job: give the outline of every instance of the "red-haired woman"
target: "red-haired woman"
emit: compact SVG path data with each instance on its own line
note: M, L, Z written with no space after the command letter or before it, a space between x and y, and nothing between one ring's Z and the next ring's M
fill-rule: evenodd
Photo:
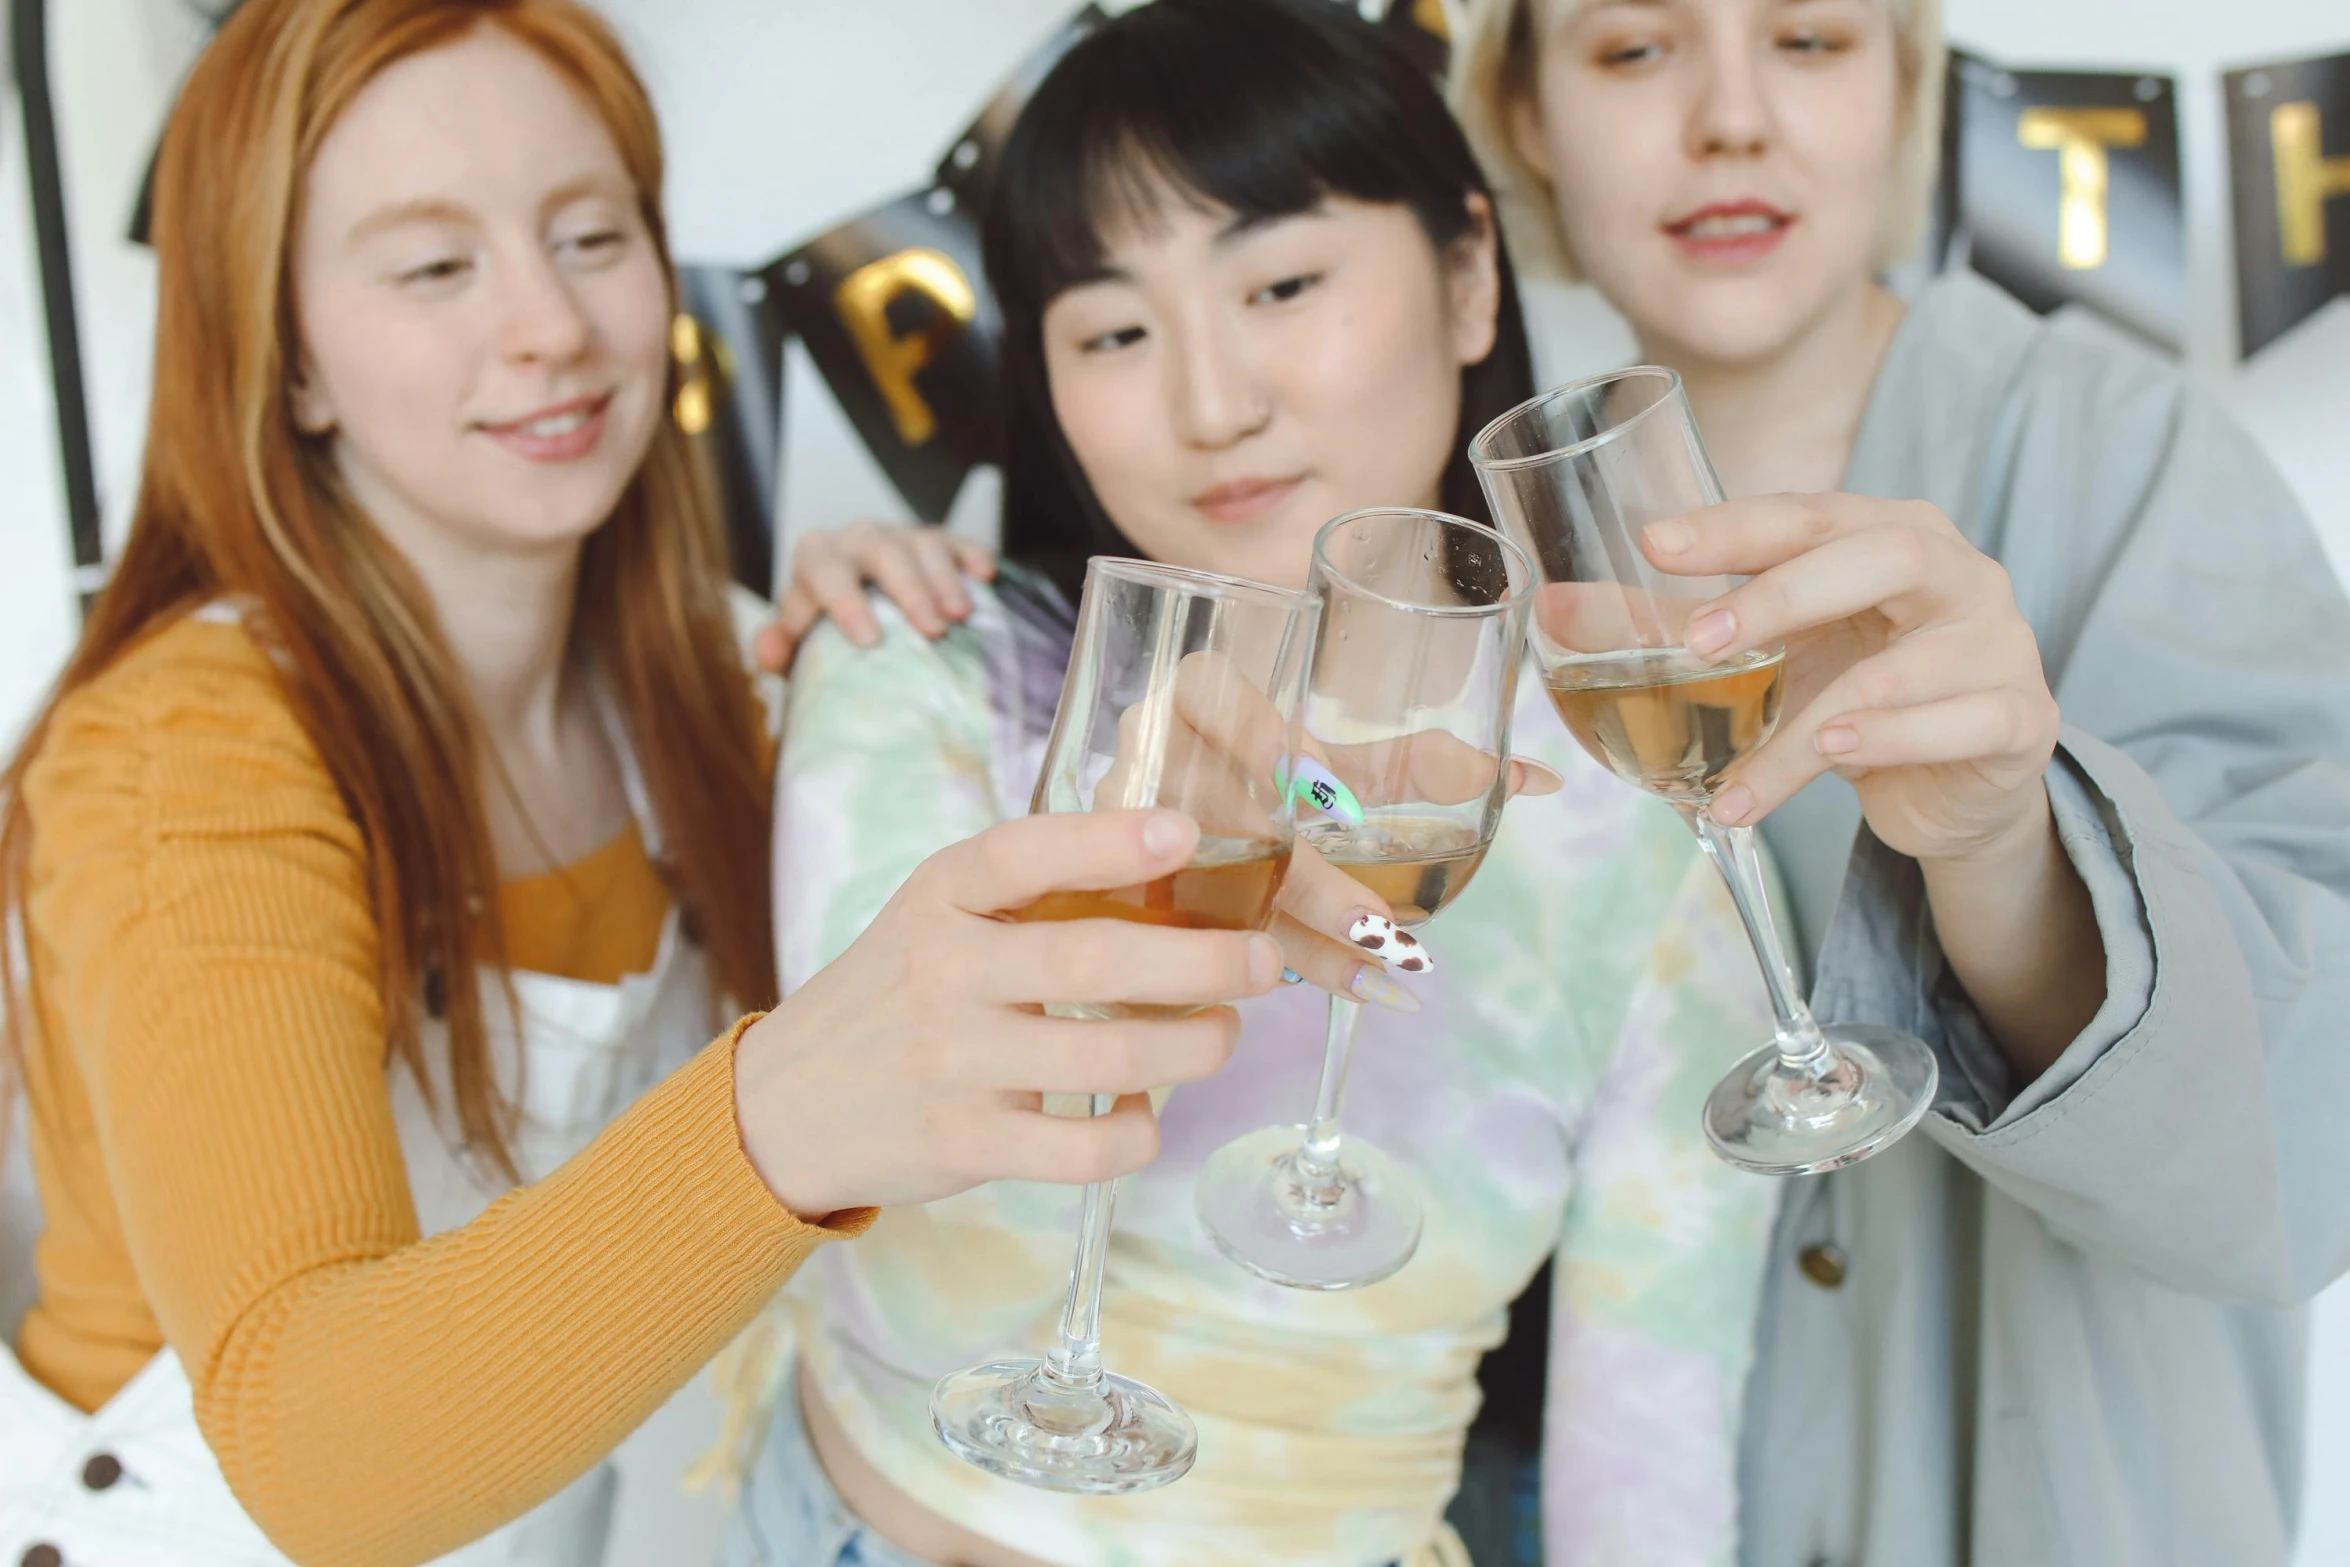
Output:
M1271 988L1283 961L1264 935L993 921L1052 887L1129 885L1182 863L1197 828L1170 812L1017 821L935 855L856 946L776 1009L722 1030L723 1015L773 1004L766 729L733 635L715 534L667 406L673 285L660 219L660 148L648 100L607 30L573 0L248 0L196 68L168 134L155 185L160 294L153 422L133 533L79 648L0 786L0 923L11 935L7 993L47 1228L38 1247L39 1299L0 1370L0 1561L98 1564L423 1561L577 1564L600 1560L613 1487L600 1459L743 1324L819 1241L861 1228L869 1205L922 1201L995 1177L1080 1181L1140 1167L1156 1148L1145 1100L1092 1122L1042 1116L1040 1092L1129 1093L1210 1073L1231 1048L1228 1008L1173 1022L1063 1023L1026 1005L1043 999L1221 1002Z

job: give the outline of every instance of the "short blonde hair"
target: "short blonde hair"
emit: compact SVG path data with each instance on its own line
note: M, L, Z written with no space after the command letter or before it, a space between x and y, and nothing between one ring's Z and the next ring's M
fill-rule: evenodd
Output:
M1536 92L1536 56L1543 30L1556 25L1584 0L1462 0L1453 22L1448 97L1491 179L1515 260L1529 273L1579 282L1581 273L1561 224L1549 183L1520 156L1509 122L1513 105ZM1910 257L1924 233L1940 157L1946 50L1941 25L1941 0L1881 0L1892 16L1901 109L1900 137L1874 265L1881 272Z

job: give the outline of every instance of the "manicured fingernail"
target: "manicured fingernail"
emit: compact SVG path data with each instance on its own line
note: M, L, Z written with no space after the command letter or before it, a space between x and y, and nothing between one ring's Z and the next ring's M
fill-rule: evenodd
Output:
M869 649L879 644L880 638L878 629L869 625L863 625L849 628L848 633L850 639L856 647Z
M1309 757L1292 757L1284 769L1277 770L1276 783L1297 798L1311 804L1324 813L1350 825L1361 825L1365 818L1360 804L1346 785L1320 763Z
M1254 933L1249 937L1250 953L1250 979L1253 993L1258 993L1270 989L1285 970L1283 959L1277 942L1263 933Z
M1282 971L1281 982L1286 985L1296 985L1303 982L1303 976L1291 968L1285 966Z
M1859 740L1855 730L1847 726L1838 725L1822 729L1816 737L1816 746L1822 753L1830 755L1841 755L1850 753L1858 748Z
M1143 840L1146 851L1156 857L1165 858L1189 851L1192 838L1192 830L1186 818L1174 812L1158 812L1146 822L1143 831Z
M1694 541L1694 531L1688 524L1675 520L1666 520L1649 524L1643 531L1651 550L1659 554L1677 554L1689 548Z
M1734 616L1726 610L1716 610L1700 617L1690 623L1686 632L1686 644L1691 651L1701 656L1710 655L1728 644L1734 636L1737 628Z
M1717 795L1711 804L1710 813L1716 821L1725 825L1737 825L1744 820L1753 807L1754 802L1752 793L1745 785L1736 784Z
M1394 970L1410 973L1432 972L1435 967L1433 957L1413 933L1402 929L1387 917L1364 911L1358 913L1348 926L1348 939Z
M1348 984L1348 993L1359 1001L1404 1013L1417 1013L1421 1008L1418 1000L1375 965L1365 964L1357 967Z
M1516 770L1513 793L1540 796L1554 793L1563 788L1565 780L1562 774L1545 764L1515 757L1512 764Z

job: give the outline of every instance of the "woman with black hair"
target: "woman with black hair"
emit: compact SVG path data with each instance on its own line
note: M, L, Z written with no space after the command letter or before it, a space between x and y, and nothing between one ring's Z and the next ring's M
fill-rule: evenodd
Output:
M1588 1505L1550 1523L1552 1559L1727 1563L1735 1547L1737 1421L1774 1186L1716 1162L1699 1134L1700 1099L1767 1016L1734 914L1681 823L1586 760L1527 682L1513 748L1564 775L1552 796L1518 802L1477 879L1448 910L1435 972L1403 984L1357 946L1281 933L1298 976L1368 1002L1347 1116L1424 1179L1428 1221L1417 1259L1372 1288L1326 1295L1262 1284L1217 1254L1193 1216L1192 1179L1214 1148L1313 1098L1324 999L1302 984L1249 1004L1232 1066L1163 1102L1161 1159L1124 1189L1101 1310L1110 1354L1194 1415L1199 1464L1170 1490L1107 1500L1033 1491L965 1467L937 1442L927 1414L934 1379L983 1357L1042 1347L1065 1281L1074 1193L1020 1182L885 1215L856 1248L834 1248L785 1299L799 1355L766 1377L774 1408L728 1557L743 1563L1457 1564L1466 1557L1443 1521L1478 1400L1476 1366L1544 1261L1556 1268L1545 1469ZM1530 391L1524 337L1486 183L1432 82L1377 30L1318 0L1160 0L1097 29L1040 86L1008 140L986 226L987 269L1007 326L1005 570L936 643L882 604L877 646L820 627L801 649L780 772L776 887L785 988L857 935L927 850L1025 808L1068 652L1068 595L1091 554L1120 554L1298 584L1322 521L1373 503L1484 513L1461 453L1471 432Z

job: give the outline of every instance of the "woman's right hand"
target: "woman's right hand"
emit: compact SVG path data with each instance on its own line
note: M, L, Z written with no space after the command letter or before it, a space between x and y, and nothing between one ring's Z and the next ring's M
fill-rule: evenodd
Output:
M763 670L787 675L802 640L825 618L834 620L854 645L870 648L880 640L880 628L867 601L867 585L877 586L925 637L935 639L972 613L972 601L961 579L994 580L995 554L984 545L950 536L943 528L861 519L840 530L817 530L801 536L792 554L790 579L777 602L777 615L756 635L753 654Z
M1117 799L1124 780L1147 755L1149 783L1161 801L1180 804L1214 836L1245 840L1270 834L1279 804L1269 781L1286 773L1290 725L1225 653L1199 650L1182 658L1171 682L1121 715L1118 749L1097 788L1097 799ZM1293 976L1330 992L1399 1011L1418 1011L1418 1002L1393 975L1429 973L1436 961L1414 935L1397 927L1394 909L1354 878L1325 861L1301 834L1295 842L1270 929ZM1475 801L1491 792L1503 759L1437 728L1367 743L1328 745L1307 734L1299 741L1307 758L1354 795L1357 808L1415 801L1444 805ZM1549 794L1563 786L1561 775L1538 761L1507 758L1506 796ZM1301 827L1309 806L1296 806Z
M1191 856L1199 831L1186 815L1155 810L1038 815L1005 822L926 859L851 947L741 1035L736 1054L736 1110L744 1150L768 1187L791 1211L813 1220L850 1207L921 1204L998 1178L1084 1184L1132 1172L1154 1159L1159 1141L1147 1091L1212 1075L1232 1052L1240 1025L1228 1002L1269 991L1284 967L1279 947L1263 933L1186 930L1110 920L1014 923L1000 917L1052 891L1127 887L1173 872ZM1209 1009L1178 1019L1073 1020L1042 1015L1045 1002L1195 1004ZM1112 1113L1089 1119L1045 1114L1045 1093L1120 1095Z

